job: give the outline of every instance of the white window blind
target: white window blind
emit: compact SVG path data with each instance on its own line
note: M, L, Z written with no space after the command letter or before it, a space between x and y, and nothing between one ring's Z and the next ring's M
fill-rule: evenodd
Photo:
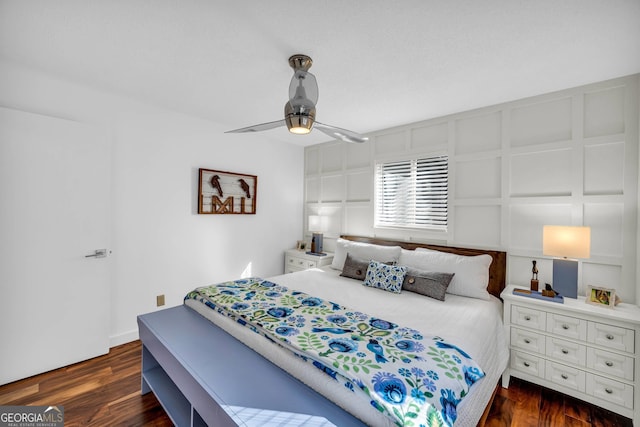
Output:
M448 176L448 156L437 156L426 158L376 164L376 201L375 226L383 226L446 230L447 224Z

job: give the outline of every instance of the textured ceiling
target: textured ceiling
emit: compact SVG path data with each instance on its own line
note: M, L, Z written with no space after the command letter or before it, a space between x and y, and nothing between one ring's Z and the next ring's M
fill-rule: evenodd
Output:
M0 0L0 58L30 66L91 86L215 121L228 130L282 118L292 72L286 60L292 53L310 54L320 93L316 118L324 123L364 133L493 104L640 72L640 0L481 0L326 1L121 0L101 1L75 0ZM292 136L283 128L243 137L278 139L304 145L326 141L329 137L317 131L307 136Z

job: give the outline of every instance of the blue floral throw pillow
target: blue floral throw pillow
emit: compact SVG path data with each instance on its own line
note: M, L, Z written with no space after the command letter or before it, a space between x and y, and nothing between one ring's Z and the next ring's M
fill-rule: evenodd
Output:
M372 260L368 266L364 282L364 285L367 286L381 289L395 293L400 293L402 289L402 285L408 267L389 265Z

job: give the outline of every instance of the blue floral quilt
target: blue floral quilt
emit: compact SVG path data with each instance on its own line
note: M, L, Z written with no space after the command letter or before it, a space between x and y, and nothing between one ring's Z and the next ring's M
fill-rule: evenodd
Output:
M343 384L355 393L364 393L374 408L392 418L397 426L452 426L457 418L457 406L475 382L484 376L484 372L463 350L439 337L428 337L419 331L362 313L334 303L257 278L249 278L198 288L184 298L197 300L287 348Z

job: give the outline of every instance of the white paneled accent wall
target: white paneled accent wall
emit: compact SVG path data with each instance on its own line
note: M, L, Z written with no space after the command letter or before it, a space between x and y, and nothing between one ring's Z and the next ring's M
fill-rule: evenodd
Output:
M622 300L634 303L640 298L637 281L638 163L639 75L617 79L380 131L370 135L370 141L363 144L333 142L307 147L305 151L305 234L309 239L310 233L306 227L308 215L327 215L330 219L329 230L325 232L325 245L329 250L340 233L382 237L504 250L508 252L508 282L528 286L531 275L532 260L537 259L541 283L551 282L551 258L542 255L542 225L586 225L592 228L591 258L580 261L580 294L589 285L615 288ZM422 156L445 154L449 155L449 224L446 232L382 228L374 228L374 167L377 162L405 159L416 154Z

